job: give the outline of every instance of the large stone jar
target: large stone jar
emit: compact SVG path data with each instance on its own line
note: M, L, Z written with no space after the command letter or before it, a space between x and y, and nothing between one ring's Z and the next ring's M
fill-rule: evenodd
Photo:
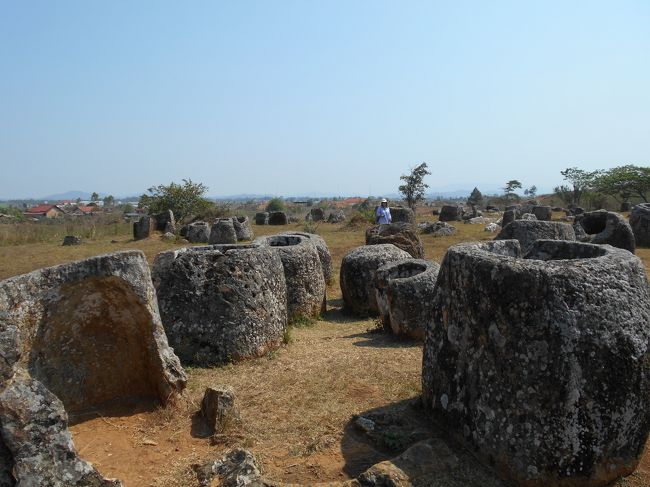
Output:
M360 316L379 315L379 310L375 290L376 270L386 264L411 258L410 254L392 244L379 244L377 245L362 246L352 250L345 255L341 264L339 280L346 311Z
M518 240L524 253L538 240L545 239L575 241L577 237L572 226L566 223L545 221L529 220L515 220L505 225L494 240L501 240L514 239Z
M637 257L623 249L577 242L541 240L534 244L525 259L521 257L520 244L513 240L455 245L448 250L442 265L433 302L433 320L426 333L422 374L424 403L458 440L462 441L499 472L503 478L524 486L602 486L634 470L642 454L650 425L650 295L643 265Z
M256 244L270 247L281 259L286 284L287 306L288 317L290 322L302 317L313 318L319 316L326 306L326 286L321 263L316 247L310 238L299 235L292 235L281 234L262 237L255 240Z
M419 339L424 339L426 326L432 315L433 297L437 278L440 267L437 263L421 259L408 259L387 264L376 270L376 298L384 326L396 335Z
M286 289L282 263L278 255L270 249L251 245L214 245L216 246L188 248L160 253L156 257L153 269L153 281L156 288L161 317L171 345L184 363L206 366L247 358L257 357L280 346L287 321L286 304Z
M636 243L637 245L645 247L650 247L650 203L642 203L633 207L631 212L629 222L634 234Z
M305 232L300 232L285 232L284 235L298 235L306 238L310 240L316 248L318 254L326 284L331 284L333 276L332 260L329 248L323 238L316 234Z

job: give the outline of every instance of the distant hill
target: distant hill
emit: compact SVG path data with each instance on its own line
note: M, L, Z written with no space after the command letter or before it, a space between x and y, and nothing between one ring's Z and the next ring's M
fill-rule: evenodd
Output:
M50 200L54 201L59 200L76 200L78 197L82 200L89 200L92 194L90 193L77 190L71 190L73 191L68 191L64 193L49 195L37 199L44 200Z

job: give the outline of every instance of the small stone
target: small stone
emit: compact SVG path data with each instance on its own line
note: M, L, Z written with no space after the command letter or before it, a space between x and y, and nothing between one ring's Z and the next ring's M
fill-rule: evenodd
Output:
M223 385L219 385L206 388L202 401L201 408L201 412L207 424L210 429L211 433L222 433L226 428L230 420L236 415L235 406L235 395L234 391L231 387Z
M62 245L65 246L79 245L83 242L82 241L81 237L75 236L65 236Z

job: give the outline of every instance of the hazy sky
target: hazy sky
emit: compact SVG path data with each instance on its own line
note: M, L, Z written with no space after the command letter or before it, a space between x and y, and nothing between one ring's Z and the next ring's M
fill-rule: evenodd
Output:
M394 1L169 1L0 1L0 198L38 196L76 189L124 195L140 194L150 186L190 178L208 185L212 196L240 193L377 195L396 191L400 175L425 160L434 174L426 179L432 187L500 187L508 179L518 178L525 186L552 187L562 182L559 170L574 165L590 170L628 163L650 165L650 3L646 1Z

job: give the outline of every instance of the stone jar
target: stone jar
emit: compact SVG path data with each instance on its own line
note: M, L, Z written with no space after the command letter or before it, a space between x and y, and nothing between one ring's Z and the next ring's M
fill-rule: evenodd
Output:
M386 264L411 258L410 254L392 244L379 244L359 247L350 251L344 256L341 264L339 280L346 311L359 316L379 316L379 310L375 290L376 270Z
M643 265L636 256L622 249L577 242L542 240L535 242L524 259L517 240L460 244L449 248L442 264L433 301L433 319L426 332L422 373L423 403L450 432L513 484L531 486L602 486L635 470L650 429L650 293Z
M287 322L286 301L286 287L281 259L269 249L252 245L215 245L213 246L187 248L159 253L156 257L153 268L153 281L157 292L161 318L171 345L184 363L209 366L242 359L258 357L280 346Z
M310 238L299 235L290 235L281 234L257 238L254 243L270 248L279 256L282 263L286 285L287 305L287 313L290 322L302 317L313 318L318 316L325 311L326 303L326 286L321 263L316 247Z
M408 259L387 264L376 270L376 298L383 323L385 328L392 331L396 335L423 340L427 323L431 320L433 310L432 305L436 281L440 267L437 263L421 259Z

